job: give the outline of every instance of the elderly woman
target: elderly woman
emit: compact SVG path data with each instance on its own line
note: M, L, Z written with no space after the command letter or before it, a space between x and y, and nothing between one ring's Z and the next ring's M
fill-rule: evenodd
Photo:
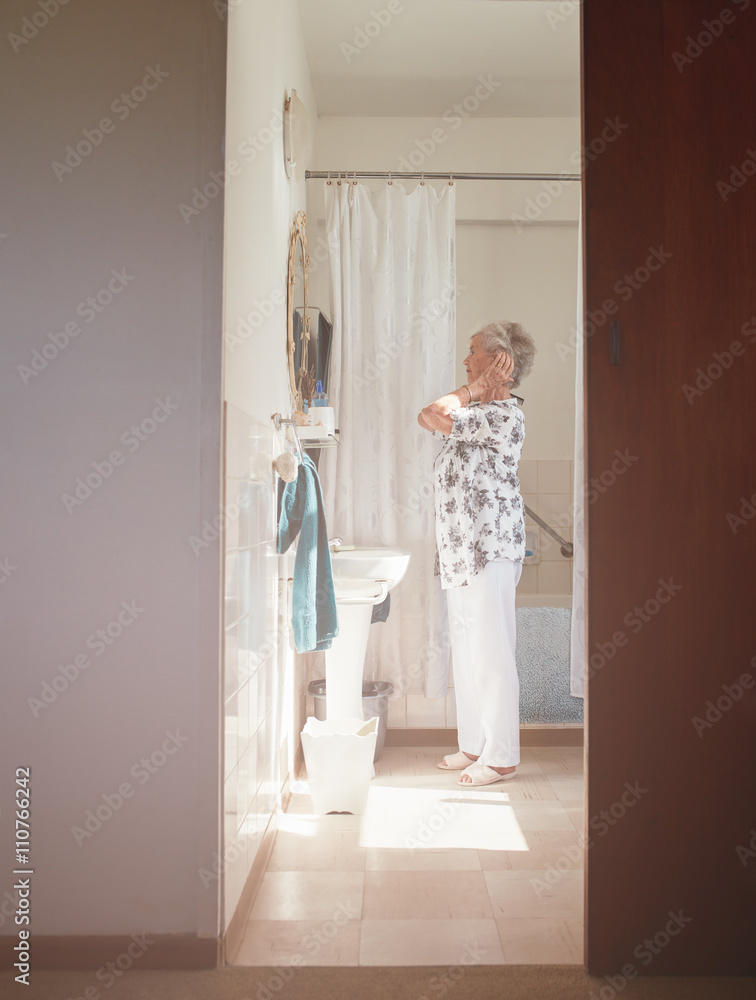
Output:
M438 767L462 772L458 783L472 786L489 784L513 777L519 760L519 685L515 659L515 590L521 574L525 550L524 508L517 473L524 435L524 416L511 392L531 370L536 349L533 340L517 323L491 322L471 336L469 352L464 362L469 383L424 407L417 421L445 442L435 462L435 501L438 574L447 596L460 752L446 756Z

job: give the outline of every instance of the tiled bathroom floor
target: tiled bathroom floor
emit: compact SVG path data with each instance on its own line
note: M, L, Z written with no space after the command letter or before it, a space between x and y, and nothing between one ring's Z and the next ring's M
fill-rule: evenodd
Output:
M583 822L583 750L578 747L523 748L517 779L469 790L457 784L458 773L440 772L434 764L454 749L386 747L371 784L366 815L314 815L305 780L295 782L288 810L280 819L275 844L234 965L278 966L437 965L459 968L472 964L582 964L583 858L580 835Z

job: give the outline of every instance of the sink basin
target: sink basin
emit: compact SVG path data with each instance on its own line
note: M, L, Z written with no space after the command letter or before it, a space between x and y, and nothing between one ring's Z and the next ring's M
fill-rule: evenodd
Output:
M369 583L385 581L390 591L402 580L408 566L410 557L409 553L397 548L377 547L358 547L346 549L335 549L332 554L332 564L334 584L337 589L355 590L354 582Z

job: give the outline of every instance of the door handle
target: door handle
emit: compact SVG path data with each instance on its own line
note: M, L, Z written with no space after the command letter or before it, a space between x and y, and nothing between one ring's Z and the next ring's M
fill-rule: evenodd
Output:
M621 341L619 324L616 320L610 323L610 332L609 355L610 365L621 365Z

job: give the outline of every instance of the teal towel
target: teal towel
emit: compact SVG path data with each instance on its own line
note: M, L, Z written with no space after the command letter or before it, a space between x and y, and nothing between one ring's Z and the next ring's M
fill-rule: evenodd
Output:
M299 533L299 538L294 566L292 604L292 621L295 645L298 652L328 649L339 632L331 563L320 482L316 468L309 456L305 455L299 466L297 479L285 485L282 493L277 552L284 553Z

